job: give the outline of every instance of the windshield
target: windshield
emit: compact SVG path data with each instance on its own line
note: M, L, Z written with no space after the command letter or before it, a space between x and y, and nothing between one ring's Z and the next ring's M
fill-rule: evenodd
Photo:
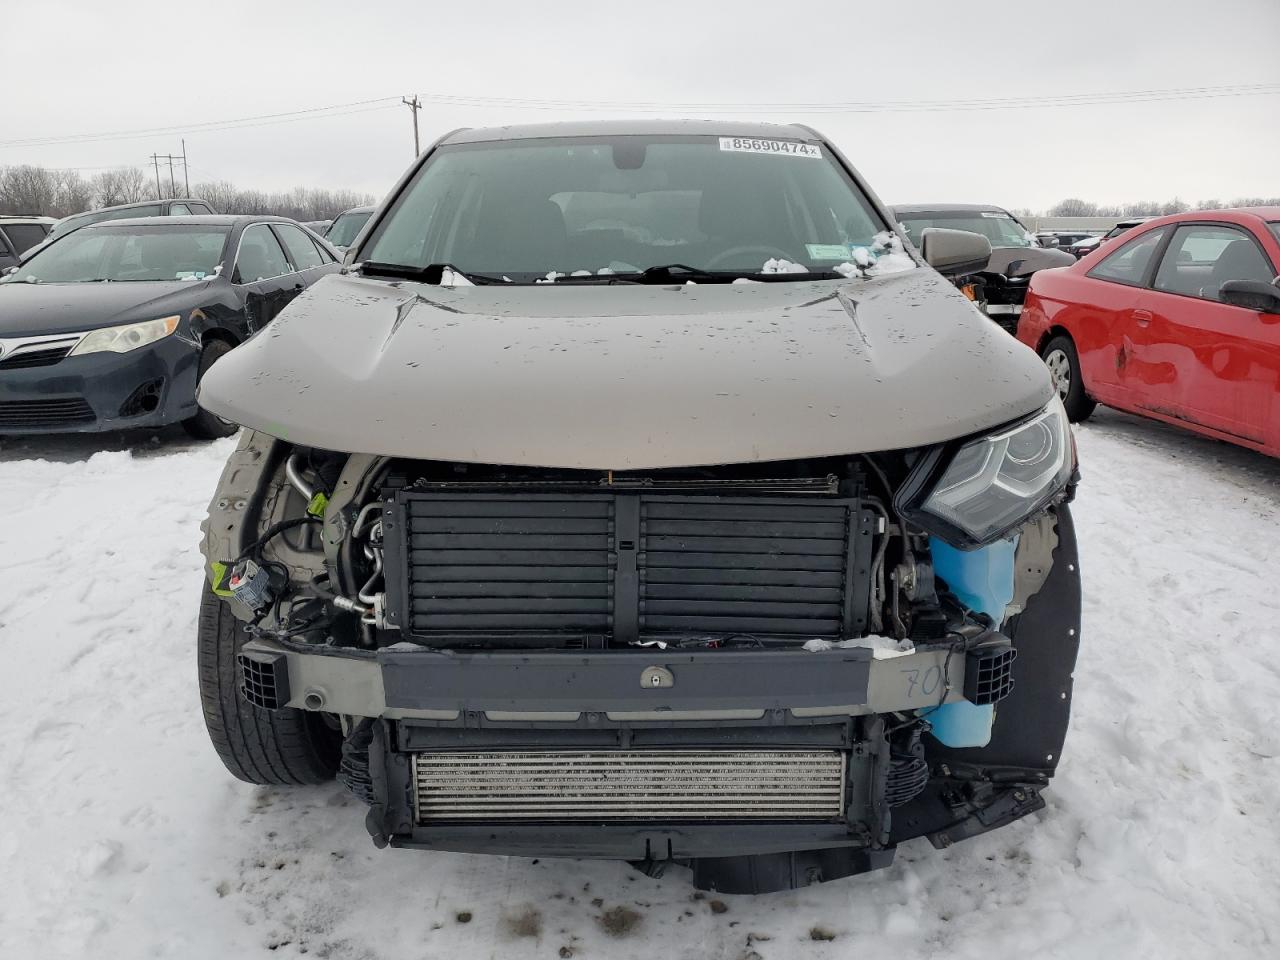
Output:
M215 275L230 228L206 226L123 226L76 230L33 255L7 282L56 283L200 280Z
M462 272L519 283L632 273L669 266L717 275L830 273L853 263L872 268L878 252L891 254L880 266L906 270L914 266L861 192L820 144L707 136L540 138L442 147L422 168L361 251L362 261L419 268L445 263Z
M1036 245L1034 238L1009 213L994 211L939 211L920 214L904 214L898 219L916 246L920 245L922 230L929 228L940 228L966 231L980 234L987 238L993 248L1028 247Z
M325 236L328 241L332 244L343 247L349 246L356 237L361 229L371 216L371 212L358 212L354 213L344 213L335 220Z

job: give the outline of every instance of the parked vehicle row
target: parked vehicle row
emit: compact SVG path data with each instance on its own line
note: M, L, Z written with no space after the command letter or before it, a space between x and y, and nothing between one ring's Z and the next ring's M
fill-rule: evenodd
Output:
M1108 242L1124 234L1152 218L1148 217L1138 217L1118 221L1112 228L1103 234L1084 237L1068 246L1068 252L1079 259L1095 251Z

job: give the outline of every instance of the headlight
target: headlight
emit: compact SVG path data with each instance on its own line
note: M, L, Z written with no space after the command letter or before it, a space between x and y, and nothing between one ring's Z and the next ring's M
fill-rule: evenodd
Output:
M964 444L957 450L934 482L902 505L903 511L925 528L961 548L971 548L998 540L1026 519L1044 507L1068 485L1074 468L1073 445L1068 420L1060 398L1055 397L1038 415L1011 428Z
M171 334L176 330L181 318L176 315L163 318L101 329L90 332L71 350L70 355L79 355L106 351L122 353L153 343Z

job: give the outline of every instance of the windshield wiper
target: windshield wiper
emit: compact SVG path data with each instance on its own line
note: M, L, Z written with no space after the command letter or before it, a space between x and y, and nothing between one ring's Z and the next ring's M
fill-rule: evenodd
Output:
M621 271L609 274L574 275L560 276L555 279L556 284L575 283L602 283L666 284L686 282L727 283L740 279L764 282L840 279L843 275L830 271L817 270L800 273L767 274L750 270L708 270L679 263L652 266L640 271Z
M451 264L443 263L435 263L422 267L410 265L368 261L364 261L360 267L362 275L400 278L431 284L440 285L447 270L477 285L504 283L502 278L483 274L464 271Z

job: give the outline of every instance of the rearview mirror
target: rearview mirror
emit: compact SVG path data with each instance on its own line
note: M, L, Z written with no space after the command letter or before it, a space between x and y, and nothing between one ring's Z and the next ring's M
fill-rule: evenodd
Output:
M955 276L984 271L991 254L991 246L986 237L972 232L940 228L927 228L922 231L920 243L921 253L928 264L945 275Z
M1267 314L1280 314L1280 289L1276 284L1280 278L1276 282L1270 283L1253 280L1234 280L1223 283L1220 289L1221 300L1229 304Z

